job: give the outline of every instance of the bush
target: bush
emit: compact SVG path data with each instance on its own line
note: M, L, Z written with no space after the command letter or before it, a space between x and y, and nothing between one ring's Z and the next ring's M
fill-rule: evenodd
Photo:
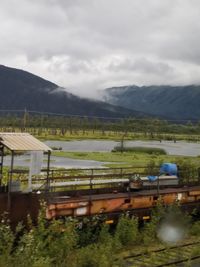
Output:
M11 229L9 222L4 216L0 224L0 266L15 267L13 266L28 267L51 267L55 266L60 267L104 267L121 266L120 259L117 255L120 249L126 250L129 246L143 244L148 245L157 240L157 229L161 221L167 219L170 223L170 218L178 222L181 217L181 226L187 227L190 219L188 215L185 215L181 212L178 203L165 208L159 200L156 208L153 209L151 221L145 224L140 234L138 228L138 218L132 217L127 214L120 217L114 232L111 232L110 226L102 222L106 221L102 217L96 216L88 220L84 219L85 223L85 227L76 220L68 218L64 220L56 220L46 221L43 208L39 214L37 227L33 225L29 218L29 226L25 229L20 223L17 227L15 233ZM192 227L190 231L192 235L200 235L200 222L196 222ZM175 213L175 218L168 216Z
M81 267L100 267L104 266L107 267L111 267L114 265L116 248L113 237L110 233L109 230L109 225L103 224L102 223L100 229L94 232L93 240L95 239L96 241L89 245L83 247L79 250L78 255L78 266Z
M190 229L190 234L196 236L200 237L200 221L197 221L196 223L195 221Z
M163 206L161 198L160 200L159 198L156 205L153 209L151 213L151 218L150 222L146 222L143 229L141 234L143 242L146 245L148 245L158 240L157 237L157 232L159 224L166 214L166 208Z
M154 160L150 160L147 164L146 169L146 173L149 175L158 175L159 171L158 166L157 168L156 164Z
M69 221L65 223L59 220L52 220L48 225L42 212L41 212L38 219L38 226L31 226L31 230L26 230L22 235L16 247L15 252L12 256L14 261L17 263L16 266L26 267L27 266L44 266L42 267L56 266L75 267L74 255L77 243L77 237L75 229L75 223Z
M190 160L186 159L186 160L179 159L178 158L177 163L179 174L179 176L182 182L183 183L194 182L198 182L200 177L200 170L196 168L196 167Z
M116 146L113 150L112 152L126 152L141 153L152 154L161 155L165 155L167 154L165 150L160 148L143 147L123 147L123 148L119 146Z
M109 244L100 244L96 243L98 244L92 244L88 246L84 247L79 250L78 263L78 265L76 266L83 267L110 267L114 266L114 254L112 248L113 247Z
M7 219L6 215L3 215L0 225L0 266L7 266L11 261L10 255L11 255L13 248L15 238L14 234L11 229L9 222Z
M128 216L124 215L122 216L121 216L119 220L116 228L115 237L116 241L120 241L119 242L122 246L126 246L136 244L138 240L138 219L134 217L130 218Z

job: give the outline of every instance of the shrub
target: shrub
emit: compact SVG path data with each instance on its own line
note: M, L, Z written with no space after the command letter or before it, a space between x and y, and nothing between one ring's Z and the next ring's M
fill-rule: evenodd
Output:
M158 171L159 172L157 165L156 167L156 164L154 160L150 160L147 164L146 169L147 174L150 175L158 175Z
M8 220L6 215L5 213L2 217L0 225L0 266L7 266L11 261L10 255L13 249L14 242L15 238L14 234L12 231Z
M124 246L131 245L136 243L138 239L138 219L134 217L131 218L126 215L124 215L120 217L116 228L115 237L116 241L119 241L122 246Z
M70 267L75 266L75 260L72 260L74 256L77 242L77 237L75 229L75 223L69 221L65 222L58 220L53 220L50 222L48 224L42 212L40 212L37 226L32 226L31 229L24 232L19 241L14 254L13 257L18 266L26 267L27 266L41 266L45 267L54 266L61 266Z
M114 258L113 256L114 254L112 250L112 246L111 246L108 244L100 244L96 243L98 244L92 244L88 246L84 247L79 250L78 261L78 265L76 266L83 267L110 267L114 266Z
M200 238L200 221L196 221L196 223L195 221L190 229L190 234L195 236L199 236Z
M156 241L157 241L157 232L158 226L162 219L166 214L166 210L162 203L162 200L160 199L159 198L156 205L153 209L151 213L151 218L150 222L146 222L143 229L142 228L142 233L141 233L144 244L147 245Z
M143 147L123 147L123 148L119 146L116 146L113 150L112 152L126 152L141 153L152 154L161 155L165 155L167 154L165 150L160 148Z

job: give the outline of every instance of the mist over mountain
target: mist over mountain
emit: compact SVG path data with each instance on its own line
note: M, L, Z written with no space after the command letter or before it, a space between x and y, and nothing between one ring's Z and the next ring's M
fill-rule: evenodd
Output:
M136 112L122 107L118 107L101 101L97 101L78 97L68 92L64 89L53 83L35 75L25 71L0 65L0 109L17 109L24 109L45 112L61 113L71 115L94 116L116 117L133 116L143 116L143 112Z
M134 86L129 86L115 87L106 89L103 93L103 99L109 103L150 114L155 116L168 118L169 119L175 119L180 120L184 119L189 120L200 120L200 85L178 86L144 86L140 87L132 85Z

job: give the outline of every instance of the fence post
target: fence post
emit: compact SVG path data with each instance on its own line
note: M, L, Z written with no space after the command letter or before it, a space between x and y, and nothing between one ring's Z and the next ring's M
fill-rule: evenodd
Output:
M91 169L91 173L90 182L90 190L94 189L93 188L92 182L94 173L94 169Z

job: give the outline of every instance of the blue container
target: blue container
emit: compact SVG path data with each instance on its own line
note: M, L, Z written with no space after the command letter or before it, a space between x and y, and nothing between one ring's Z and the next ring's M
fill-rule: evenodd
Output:
M164 163L163 165L162 163L160 170L160 174L171 175L177 175L178 171L177 165L173 163Z

